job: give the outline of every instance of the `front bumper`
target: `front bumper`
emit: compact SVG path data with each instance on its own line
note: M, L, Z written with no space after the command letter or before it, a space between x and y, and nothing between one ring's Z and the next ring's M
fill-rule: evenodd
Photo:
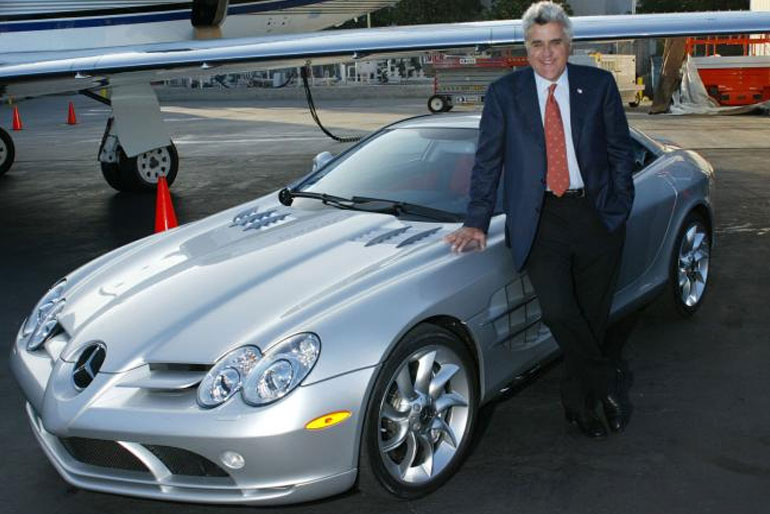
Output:
M281 401L261 408L248 407L237 396L218 408L206 410L196 406L194 387L179 391L149 391L120 384L130 372L115 374L100 373L86 390L78 394L68 390L72 364L57 359L46 365L42 357L15 346L11 354L11 367L28 400L27 411L34 434L54 466L66 481L80 488L147 498L204 503L248 503L270 505L302 502L329 496L344 491L354 484L357 472L358 444L366 396L375 368L362 369L297 389ZM338 410L348 410L353 414L344 422L320 431L309 431L304 427L311 419ZM238 452L246 464L240 469L229 469L222 461L223 452ZM80 450L72 451L75 442Z

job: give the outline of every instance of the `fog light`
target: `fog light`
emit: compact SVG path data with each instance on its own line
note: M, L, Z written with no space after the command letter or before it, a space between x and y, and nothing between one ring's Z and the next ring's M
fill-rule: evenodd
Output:
M236 470L243 468L245 464L245 460L243 456L235 452L231 451L226 451L221 454L220 459L224 466L231 469Z

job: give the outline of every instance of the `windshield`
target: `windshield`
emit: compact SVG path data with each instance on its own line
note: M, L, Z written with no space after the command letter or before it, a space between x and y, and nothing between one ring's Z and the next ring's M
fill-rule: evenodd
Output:
M475 129L457 128L399 128L386 130L355 148L313 175L299 188L303 191L323 193L347 198L358 196L370 197L410 203L441 210L464 216L467 208L471 171L473 166L479 132Z

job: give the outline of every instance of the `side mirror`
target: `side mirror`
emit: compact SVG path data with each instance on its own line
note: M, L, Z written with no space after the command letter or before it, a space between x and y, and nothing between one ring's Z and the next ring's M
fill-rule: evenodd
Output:
M330 152L324 151L315 156L313 160L313 164L312 169L313 172L317 171L325 167L334 157Z

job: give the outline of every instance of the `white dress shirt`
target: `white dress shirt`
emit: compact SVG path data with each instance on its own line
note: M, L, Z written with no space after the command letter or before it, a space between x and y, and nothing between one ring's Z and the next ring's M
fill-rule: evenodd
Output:
M560 77L554 82L547 80L536 73L534 73L542 122L545 123L545 112L548 95L548 90L551 84L558 84L553 94L559 106L564 130L570 181L569 189L576 189L583 188L584 185L578 164L574 147L571 128L570 95L568 76L566 67Z

